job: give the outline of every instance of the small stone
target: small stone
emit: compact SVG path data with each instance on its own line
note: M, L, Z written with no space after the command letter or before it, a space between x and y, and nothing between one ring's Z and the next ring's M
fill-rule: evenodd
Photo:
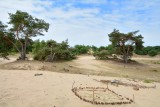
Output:
M137 87L133 87L133 90L138 91L140 89Z

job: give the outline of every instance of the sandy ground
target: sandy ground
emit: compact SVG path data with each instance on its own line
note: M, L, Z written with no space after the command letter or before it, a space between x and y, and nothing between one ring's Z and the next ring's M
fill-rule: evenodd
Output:
M21 64L18 62L11 62L16 59L12 59L8 61L1 59L0 60L0 107L98 107L96 106L103 107L156 107L160 107L159 97L160 99L160 83L154 82L148 84L138 80L137 84L142 84L148 86L152 86L156 85L156 88L142 89L137 91L133 90L133 87L118 86L118 87L109 84L109 88L115 91L115 92L131 99L133 99L133 94L135 97L135 103L130 104L126 105L95 105L85 102L81 100L71 91L73 83L75 82L74 87L84 86L93 87L106 87L106 84L101 83L94 80L114 80L114 79L122 81L130 82L128 78L117 77L97 76L90 75L87 73L93 72L98 73L99 70L103 72L109 72L114 71L112 72L119 71L108 64L107 62L108 66L101 61L94 60L93 57L88 57L82 56L79 60L75 60L70 62L64 62L62 65L59 63L48 65L53 67L56 72L50 72L45 69L41 69L37 68L40 64L42 68L43 66L50 63L42 63L38 64L40 62L33 62L38 65L36 67L33 63L27 62L21 62ZM67 74L72 71L79 73L83 74ZM18 70L14 65L18 65L23 70ZM65 72L64 67L70 70L70 71ZM75 71L79 68L82 68L82 71ZM31 68L27 69L22 68L28 68L30 63ZM35 74L43 74L36 77ZM10 68L14 67L16 68L13 70ZM6 70L7 66L9 70ZM86 74L82 72L87 72ZM61 72L63 73L56 73ZM98 66L103 66L101 67Z
M150 58L152 57L134 57L133 59L137 61L136 63L126 64L109 60L94 60L96 59L92 56L79 56L76 60L63 62L56 62L52 63L36 61L20 61L11 62L12 61L13 61L13 58L11 59L10 63L0 64L0 68L2 69L11 70L32 70L49 71L65 73L79 74L92 75L105 76L120 77L140 79L145 80L145 79L160 82L160 58L158 57ZM0 63L4 63L3 62L0 58Z
M98 105L93 105L89 103L85 102L84 102L74 95L72 91L71 92L73 82L75 81L75 85L73 86L80 86L82 85L91 87L94 86L106 87L106 85L95 81L92 79L115 79L115 78L108 77L95 76L91 76L76 74L69 74L50 72L37 71L9 70L0 70L0 107L55 107L95 107ZM134 103L130 105L121 105L116 107L124 107L122 106L129 107L159 107L160 105L159 99L160 97L160 84L156 83L153 83L157 85L155 89L141 89L138 91L133 90L131 87L127 87L121 86L117 87L109 85L109 88L122 95L127 97L132 98L132 97L134 93L135 99L135 103ZM33 75L37 73L41 73L44 75L39 76L35 76ZM116 78L116 79L123 79L121 78ZM111 104L110 106L106 106L111 107Z

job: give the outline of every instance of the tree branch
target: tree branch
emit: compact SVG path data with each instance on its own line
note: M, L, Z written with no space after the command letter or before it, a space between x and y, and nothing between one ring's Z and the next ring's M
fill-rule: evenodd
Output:
M11 43L12 43L17 50L19 53L20 51L16 45L17 44L14 44L11 40L6 37L8 36L3 37L6 39Z

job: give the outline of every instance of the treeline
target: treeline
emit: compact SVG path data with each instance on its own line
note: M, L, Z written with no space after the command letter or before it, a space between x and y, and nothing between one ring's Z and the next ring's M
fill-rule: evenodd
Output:
M52 53L54 54L55 52L55 60L62 59L66 59L66 60L70 59L74 59L76 55L87 54L91 54L100 58L98 59L107 59L108 56L114 54L114 47L112 45L96 47L97 46L81 45L76 45L73 47L69 46L68 41L69 40L62 41L61 43L57 43L57 42L53 40L49 40L45 42L44 40L40 41L41 40L34 40L36 41L31 41L28 48L27 47L27 52L33 53L35 61L36 60L45 60L45 57L51 54ZM137 50L135 49L134 53L140 55L145 55L154 56L160 53L160 46L146 46L148 47L144 47L140 50ZM16 49L11 49L14 50Z
M144 47L140 50L135 50L134 52L139 55L144 55L155 56L160 53L160 46L146 46L148 47Z
M160 46L145 46L147 47L143 47L141 50L135 49L134 52L135 54L142 55L148 55L152 57L152 56L156 56L156 55L160 54ZM114 50L112 46L110 45L106 46L101 46L98 48L97 48L95 52L100 53L98 52L103 53L104 53L104 49L105 50L109 51L106 53L110 54L113 54L113 50Z
M92 54L99 59L108 59L108 56L111 56L113 53L114 55L114 49L112 45L96 47L97 46L81 45L76 45L73 47L69 46L68 41L68 40L63 41L60 43L55 42L57 41L51 40L46 40L48 41L41 40L43 41L37 40L33 41L32 39L29 39L27 43L28 45L26 51L27 54L31 53L32 55L33 53L33 59L36 60L42 60L51 61L52 57L55 60L70 60L76 58L76 55L87 54ZM133 52L139 55L145 55L154 56L160 53L160 46L146 46L148 47L144 47L140 50L136 50ZM0 45L0 48L4 50L9 50L8 53L2 53L5 54L14 53L18 53L17 49L13 46L12 46L10 42L4 42L7 44L7 48L4 43ZM14 41L18 48L22 47L18 41L19 40L14 40ZM4 39L0 39L1 41ZM24 41L23 39L22 41Z

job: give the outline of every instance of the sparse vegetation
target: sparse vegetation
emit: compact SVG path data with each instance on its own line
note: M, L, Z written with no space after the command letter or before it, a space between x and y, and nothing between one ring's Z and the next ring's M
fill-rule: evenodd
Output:
M109 58L109 56L111 56L109 52L106 50L103 50L99 51L98 53L98 51L93 54L94 56L95 57L97 58L95 59L105 60Z
M150 80L147 79L142 82L146 83L152 83L154 81Z

